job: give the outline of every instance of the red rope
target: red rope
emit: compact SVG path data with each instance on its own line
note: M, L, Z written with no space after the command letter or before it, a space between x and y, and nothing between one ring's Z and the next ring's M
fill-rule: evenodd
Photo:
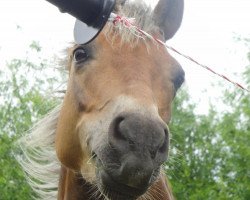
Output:
M141 29L137 26L132 23L134 22L131 22L131 19L117 15L113 13L112 13L110 18L109 20L116 26L120 25L119 24L119 23L126 27L127 28L132 29L136 31L141 34L141 35L156 41L158 43L163 46L164 46L174 52L187 59L201 67L222 78L227 81L244 90L250 93L250 90L247 88L236 82L232 80L226 76L215 71L213 69L206 65L200 63L191 57L184 54L174 48L170 46L169 46L162 41L154 37Z

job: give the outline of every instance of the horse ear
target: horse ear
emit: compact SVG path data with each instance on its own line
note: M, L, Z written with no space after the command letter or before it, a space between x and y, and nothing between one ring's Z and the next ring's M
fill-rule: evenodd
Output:
M159 1L154 11L154 19L157 24L161 29L164 33L165 40L168 40L173 37L179 28L181 24L183 16L184 4L184 0L159 0Z

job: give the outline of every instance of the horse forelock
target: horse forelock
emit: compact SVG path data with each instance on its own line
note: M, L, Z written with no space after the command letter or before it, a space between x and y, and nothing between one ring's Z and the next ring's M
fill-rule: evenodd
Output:
M116 14L120 15L119 16L127 18L127 19L132 21L132 23L141 29L149 33L157 33L161 32L158 26L156 26L153 16L153 12L152 8L140 0L135 0L133 1L129 1L124 4L121 8L117 10ZM125 26L121 23L114 24L111 22L109 22L104 29L103 32L106 36L108 40L112 43L118 41L115 39L119 38L120 42L120 44L129 43L131 47L133 47L137 45L142 38L139 34L134 32L134 30L130 28ZM145 42L148 40L142 40Z

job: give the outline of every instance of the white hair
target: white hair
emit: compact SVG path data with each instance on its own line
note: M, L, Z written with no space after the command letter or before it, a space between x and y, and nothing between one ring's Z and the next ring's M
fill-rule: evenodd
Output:
M136 26L141 29L145 31L145 32L152 33L160 32L159 27L155 25L153 13L152 8L148 6L141 0L135 0L133 1L129 1L124 4L120 9L118 8L117 14L122 17L124 17L130 21ZM120 39L121 44L125 44L129 43L132 47L136 46L141 39L143 39L145 43L147 38L139 34L138 31L131 27L127 27L122 23L118 23L115 25L111 22L107 23L106 27L104 30L104 32L107 38L107 39L112 42L110 43L117 42L116 38L119 37Z
M57 193L59 176L60 172L60 163L57 158L55 150L55 133L57 122L58 117L61 106L58 106L53 110L44 118L35 125L28 134L24 135L18 142L18 144L22 150L23 154L22 156L16 156L19 162L23 168L27 176L26 176L29 184L32 188L35 193L35 197L33 198L40 199L53 200L57 198Z

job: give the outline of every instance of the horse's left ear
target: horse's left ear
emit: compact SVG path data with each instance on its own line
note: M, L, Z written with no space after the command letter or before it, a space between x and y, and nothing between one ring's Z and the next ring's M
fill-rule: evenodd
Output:
M157 24L161 29L164 33L165 40L167 40L173 37L179 28L181 24L183 16L184 4L184 0L159 0L159 1L154 11L154 19Z

